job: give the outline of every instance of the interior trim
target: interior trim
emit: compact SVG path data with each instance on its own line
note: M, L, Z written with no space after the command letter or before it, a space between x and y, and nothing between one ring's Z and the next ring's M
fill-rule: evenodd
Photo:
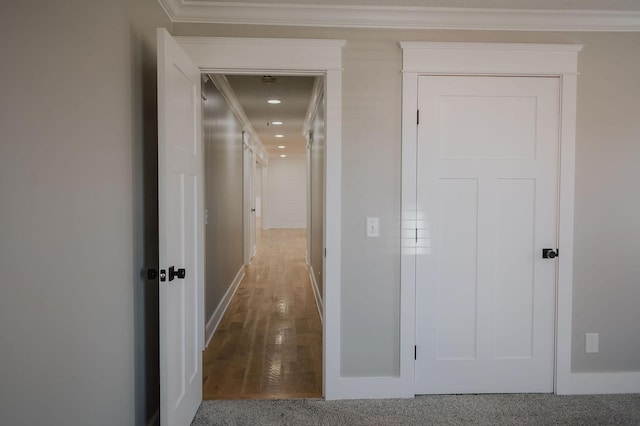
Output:
M260 3L176 0L158 0L171 22L230 24L360 28L470 30L531 31L587 31L632 32L640 31L640 11L598 10L571 10L464 8L336 5L280 3Z
M403 229L417 228L416 215L418 209L416 196L417 180L417 167L414 154L417 148L417 136L416 114L418 102L418 79L420 75L440 75L444 73L458 75L525 75L556 76L561 79L560 160L558 222L558 247L563 256L558 258L556 301L556 339L555 394L574 393L578 378L571 370L573 271L573 243L576 119L577 77L577 56L583 46L577 45L490 43L454 43L400 42L403 54L402 141L402 207ZM405 239L402 246L401 265L401 375L408 380L414 377L413 348L415 337L415 321L416 257L415 246L412 239ZM592 388L606 393L611 390L592 382Z
M343 397L357 398L371 388L371 380L341 377L341 219L342 143L342 50L346 40L322 40L238 38L176 37L177 41L202 72L217 73L229 73L233 70L243 74L262 75L267 72L271 75L322 75L325 80L325 126L326 136L324 175L325 200L324 209L324 246L326 250L322 274L324 278L323 308L323 392L326 399L337 399ZM390 397L395 395L385 383L380 383L379 391ZM346 394L341 386L346 381L350 384L351 393Z

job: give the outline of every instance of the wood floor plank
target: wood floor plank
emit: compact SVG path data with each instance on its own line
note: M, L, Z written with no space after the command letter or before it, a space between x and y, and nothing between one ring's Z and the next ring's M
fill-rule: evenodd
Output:
M306 231L302 229L273 229L260 232L257 253L250 266L246 268L245 275L222 320L203 356L203 399L256 399L317 398L322 396L322 325L319 318L305 260Z

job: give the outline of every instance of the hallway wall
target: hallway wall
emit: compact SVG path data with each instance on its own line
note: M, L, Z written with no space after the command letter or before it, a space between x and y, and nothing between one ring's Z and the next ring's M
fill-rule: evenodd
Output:
M209 80L204 84L203 123L205 174L205 206L207 213L207 223L205 229L205 255L206 261L205 280L205 324L210 319L244 263L243 234L243 157L242 126L213 82Z

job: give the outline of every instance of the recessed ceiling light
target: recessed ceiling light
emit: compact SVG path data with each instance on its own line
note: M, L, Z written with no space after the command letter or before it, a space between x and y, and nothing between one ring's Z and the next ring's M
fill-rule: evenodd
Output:
M286 156L286 154L281 154L280 156L281 158L285 158Z
M274 121L270 124L275 125L281 125L284 123L281 121Z
M281 134L276 134L275 137L278 138L282 138L285 136Z
M276 146L278 147L276 148L283 149L287 147L283 145L279 145L280 146Z
M280 100L276 99L271 99L267 101L270 104L280 104L281 102Z

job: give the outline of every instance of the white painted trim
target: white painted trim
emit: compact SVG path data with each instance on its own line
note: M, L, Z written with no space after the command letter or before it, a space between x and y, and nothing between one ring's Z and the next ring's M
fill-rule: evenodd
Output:
M399 377L340 377L335 384L336 392L330 396L325 397L328 400L343 399L371 399L404 398L414 398L413 387L409 388L406 385L406 381Z
M560 207L558 221L558 246L559 250L557 278L558 282L556 293L556 363L555 388L556 393L569 393L573 386L573 376L571 372L571 362L573 283L574 200L575 184L575 149L576 103L571 101L577 98L577 76L571 75L562 77L561 119L560 178L559 190L560 194Z
M318 311L321 322L323 322L323 306L322 297L320 294L317 282L315 276L313 268L309 262L307 262L309 270L309 275L312 287L314 297Z
M415 214L417 210L416 187L417 172L414 155L417 144L417 131L415 117L417 109L417 82L419 75L436 75L446 73L457 75L552 75L561 78L562 84L561 95L559 202L558 245L561 255L558 259L557 281L555 393L573 393L590 379L604 379L608 376L602 374L585 376L571 373L571 359L573 260L573 240L576 118L577 55L582 45L546 45L463 43L432 43L400 42L403 52L403 88L402 161L402 203L403 230L408 229L403 236L401 264L401 294L411 296L401 299L401 330L415 330L415 239L410 238L410 231L415 228ZM611 376L609 385L603 380L601 388L594 382L584 388L605 392L619 382L620 378ZM402 371L402 362L407 362L407 347L412 347L401 340L401 374L409 374L410 368ZM623 390L630 387L618 386Z
M311 264L310 259L311 247L312 243L311 232L312 225L311 222L312 218L311 205L311 159L310 138L312 137L312 133L308 132L304 132L304 136L306 140L306 147L305 151L306 157L306 185L305 189L306 203L306 251L305 256L306 262L309 266Z
M243 203L242 207L243 211L243 239L244 265L248 267L252 258L251 222L253 216L251 210L251 209L256 200L252 200L252 193L251 168L256 160L251 160L254 158L254 154L249 143L250 135L244 131L242 132L243 148Z
M306 72L312 75L331 70L342 70L342 54L341 49L345 44L346 40L290 39L268 38L222 38L200 37L174 37L196 64L200 66L201 70L208 71L250 73L257 70L268 71L275 75L295 72L302 73Z
M309 131L311 131L313 126L313 121L317 113L320 101L321 101L324 88L324 83L322 77L316 77L314 83L312 90L310 99L305 117L303 128L303 134L307 137Z
M447 43L399 42L403 52L403 72L412 72L436 74L462 74L471 73L475 74L528 75L564 75L577 73L577 55L584 45L507 43Z
M414 73L403 73L402 122L401 173L401 254L400 262L401 274L400 309L400 376L403 380L406 391L412 395L415 393L415 361L414 357L415 333L416 251L415 231L418 227L417 218L417 130L416 121L418 82L418 75ZM413 96L406 96L409 92Z
M326 399L336 399L342 391L340 379L341 375L341 302L342 285L341 278L341 222L342 156L342 70L327 70L325 76L325 144L324 189L323 199L324 211L323 217L324 223L324 247L326 251L323 264L323 309L323 393Z
M216 1L199 2L180 0L158 0L172 22L231 24L366 28L479 30L550 31L598 31L631 32L640 31L640 11L595 10L566 10L420 7L394 6L348 5L277 3L224 2Z
M607 394L630 393L640 393L640 372L599 372L595 373L571 373L566 377L567 381L564 384L563 388L557 391L558 394Z
M238 72L246 74L262 74L267 71L272 75L293 73L325 76L325 110L326 146L324 210L324 246L328 250L324 261L323 334L323 391L326 398L335 399L337 395L346 395L340 390L341 332L341 185L342 164L341 160L342 144L342 47L347 43L343 40L256 39L239 38L176 37L178 41L192 59L204 72L221 73ZM263 217L268 228L268 217ZM380 382L383 391L385 383Z
M243 265L239 270L217 307L207 322L205 332L206 346L207 348L226 311L241 282L245 275L245 269Z

